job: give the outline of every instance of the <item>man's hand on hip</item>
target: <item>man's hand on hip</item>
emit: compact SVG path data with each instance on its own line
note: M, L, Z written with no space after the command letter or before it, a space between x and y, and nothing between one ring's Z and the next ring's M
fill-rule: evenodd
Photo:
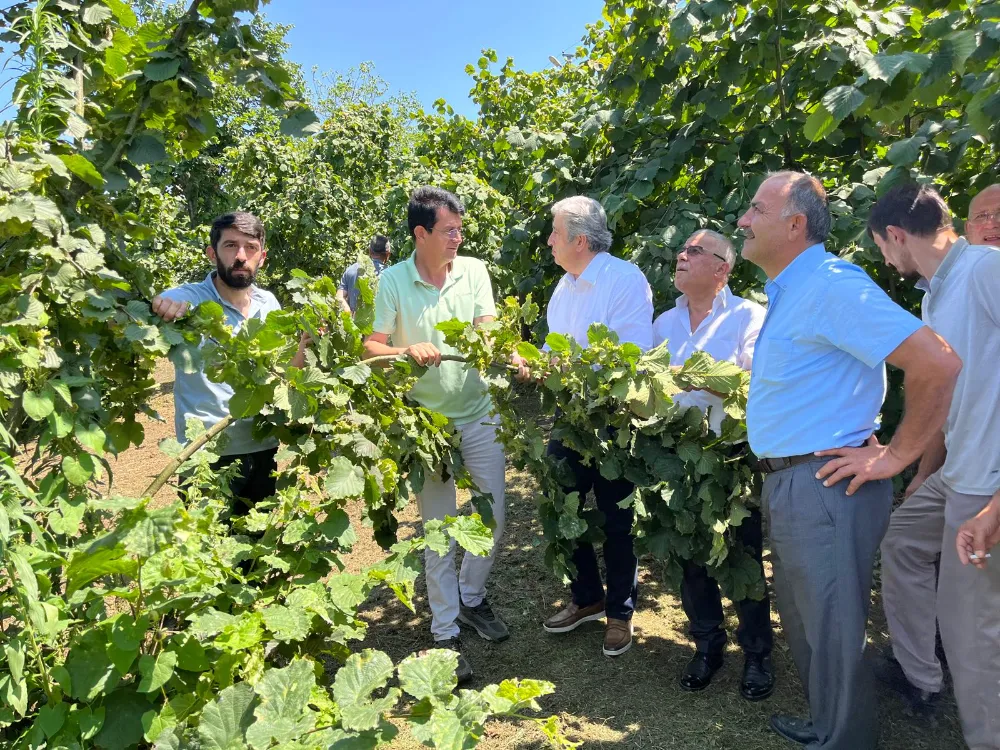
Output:
M178 301L169 299L158 294L152 301L151 308L153 313L166 322L170 322L184 316L189 310L190 304L185 301Z
M865 482L890 478L901 472L909 462L896 456L888 445L881 445L873 434L864 445L856 448L843 448L819 451L815 455L823 457L830 456L834 458L823 466L816 474L816 479L822 479L824 486L829 487L849 477L853 477L846 490L847 495L853 495Z

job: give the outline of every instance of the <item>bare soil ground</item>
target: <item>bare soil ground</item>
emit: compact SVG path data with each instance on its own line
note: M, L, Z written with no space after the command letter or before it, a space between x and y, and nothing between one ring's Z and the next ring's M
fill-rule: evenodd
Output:
M768 730L771 713L803 714L808 710L775 613L773 617L777 637L774 659L779 687L770 699L753 705L737 694L743 655L730 643L726 664L707 691L691 695L680 690L676 682L692 651L679 598L665 586L656 561L644 559L640 579L640 601L635 619L636 641L631 651L614 660L601 654L602 628L597 622L564 636L549 635L540 628L541 621L564 602L567 592L544 567L532 498L536 488L530 475L508 470L508 528L491 578L490 599L511 629L511 638L501 645L483 641L473 632L463 632L463 647L475 671L472 688L514 677L545 679L556 684L556 693L542 701L546 713L558 713L569 735L589 750L612 747L675 750L786 750L793 746ZM379 592L363 609L363 617L370 622L368 637L358 648L378 648L397 660L429 644L429 614L422 578L419 582L414 615L386 591ZM880 689L881 750L960 750L965 747L950 690L938 721L933 724L904 716L902 703L891 693ZM173 434L172 370L166 363L156 374L163 386L153 405L165 421L147 420L145 445L120 456L115 466L115 490L124 494L139 493L168 461L156 448L157 441ZM534 727L510 722L491 722L479 747L488 750L544 747L542 736ZM360 539L346 561L350 571L378 562L383 554L355 508L352 516ZM883 647L887 639L880 595L875 591L869 644L873 652ZM419 517L412 503L400 519L402 537L419 532ZM392 746L407 750L421 746L403 731ZM730 633L735 631L736 619L728 605Z

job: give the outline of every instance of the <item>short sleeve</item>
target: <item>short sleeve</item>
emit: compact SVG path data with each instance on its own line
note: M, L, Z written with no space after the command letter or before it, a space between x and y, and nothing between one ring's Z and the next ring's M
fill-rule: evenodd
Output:
M1000 251L991 251L975 264L971 277L973 290L977 301L983 308L994 325L1000 326Z
M497 312L491 282L487 268L482 261L476 261L474 265L475 274L474 279L474 295L475 299L474 318L479 318L488 316L496 318Z
M389 335L396 333L398 313L398 296L390 274L382 277L377 290L375 301L375 310L373 328L373 332Z
M814 320L817 337L846 352L872 368L878 366L901 344L924 325L922 321L899 306L859 268L844 264L834 268L825 286L825 292L818 302Z

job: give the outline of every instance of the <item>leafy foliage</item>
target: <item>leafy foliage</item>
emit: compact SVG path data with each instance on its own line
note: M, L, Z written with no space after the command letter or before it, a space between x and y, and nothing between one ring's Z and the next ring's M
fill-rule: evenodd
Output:
M541 389L542 416L552 419L551 437L580 454L585 465L595 465L607 480L623 478L637 486L626 502L634 508L637 552L647 552L664 561L674 582L679 584L685 560L705 565L733 600L763 596L763 572L731 532L754 506L754 476L746 443L745 412L749 375L736 366L698 352L681 366L671 365L666 343L644 354L634 343L619 344L616 335L597 323L589 329L587 349L563 334L549 333L544 352L528 342L519 342L522 323L530 326L539 310L529 297L523 305L508 297L497 321L477 329L452 321L440 325L449 343L467 355L469 364L487 372L505 450L515 465L529 470L540 487L536 502L550 568L567 582L576 573L571 557L578 542L603 542L601 512L585 508L563 461L548 455L538 419L525 419L508 380L493 362L507 362L514 351L524 359ZM725 396L721 435L709 429L707 417L696 407L684 408L673 397L689 388L708 389Z
M133 258L142 243L169 242L191 228L179 219L151 232L155 216L180 216L184 205L155 179L177 159L191 159L214 138L219 124L209 102L218 83L238 84L290 132L310 120L287 71L238 15L259 10L256 0L192 3L185 11L137 13L119 0L17 4L8 11L9 30L23 64L16 90L18 114L0 148L0 475L0 604L4 658L0 671L0 733L7 747L191 748L377 746L396 732L385 717L410 715L398 689L373 698L395 669L384 654L352 654L350 644L364 637L366 624L356 613L375 588L385 585L411 606L419 550L453 539L484 555L489 534L476 515L427 524L428 537L395 543L393 514L431 471L461 472L446 419L405 401L414 376L406 363L378 371L359 362L363 320L338 312L333 281L290 272L289 297L296 307L232 332L217 305L204 304L182 321L166 324L152 315L148 302L153 289L183 273L183 249L167 247L159 264ZM240 519L230 517L229 470L214 472L226 421L207 431L197 420L189 424L187 449L170 439L160 446L175 461L139 498L116 495L109 458L145 440L138 414L149 411L153 366L168 355L182 372L202 367L235 389L232 418L254 417L258 434L277 436L283 445L277 493ZM474 744L488 716L518 716L551 686L509 683L462 695L484 710L453 724L445 695L455 677L437 672L425 682L440 704L446 733L415 719L429 743ZM356 539L344 508L359 501L390 551L385 560L357 574L344 573L340 557ZM303 329L316 341L304 369L288 364ZM179 468L179 498L165 505L150 497ZM554 722L539 720L554 742L563 741ZM362 276L362 301L372 302L370 277ZM364 689L346 689L359 673L365 673ZM519 701L489 700L522 691Z

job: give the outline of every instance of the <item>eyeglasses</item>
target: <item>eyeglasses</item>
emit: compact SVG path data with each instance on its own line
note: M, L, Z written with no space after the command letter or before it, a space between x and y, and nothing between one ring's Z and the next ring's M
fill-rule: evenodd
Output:
M1000 211L995 211L991 212L980 212L970 218L970 222L980 223L985 223L989 221L995 221L1000 219Z
M684 245L677 254L678 257L682 253L686 253L690 257L708 254L710 254L725 262L729 261L723 256L713 252L709 253L706 249L698 245Z
M454 240L458 239L462 237L462 228L453 228L448 230L439 230L443 233L447 235L450 240ZM438 231L436 228L430 230L431 232Z

